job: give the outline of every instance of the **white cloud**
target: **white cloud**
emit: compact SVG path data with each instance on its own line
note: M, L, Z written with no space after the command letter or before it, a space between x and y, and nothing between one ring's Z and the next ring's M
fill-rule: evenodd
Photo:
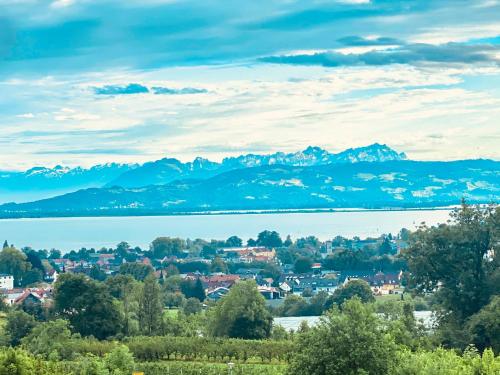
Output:
M465 42L474 39L493 37L500 35L500 23L485 24L464 24L456 26L438 27L427 28L425 31L418 33L410 37L409 40L416 43L441 44L452 42Z
M74 4L75 2L75 0L56 0L51 3L51 8L55 8L56 9L61 8L65 8L70 6Z
M30 119L35 117L36 116L32 113L23 113L25 114L20 114L15 117L21 118Z
M463 76L499 75L498 68L418 67L395 65L388 67L363 67L334 69L295 67L287 68L287 74L270 74L267 67L199 67L188 69L167 69L148 72L105 72L87 77L83 76L76 81L51 81L50 85L43 86L27 81L9 82L9 98L1 97L0 102L5 109L21 102L30 108L24 112L37 114L34 120L21 122L19 106L11 116L6 112L0 114L0 141L2 165L41 164L53 165L59 163L87 165L111 161L137 162L172 156L187 160L199 155L215 159L250 151L294 151L310 145L318 145L334 151L376 142L386 143L418 159L449 159L469 157L498 157L497 144L499 136L497 120L500 116L500 99L489 92L469 90L456 86L463 83ZM141 82L148 86L183 87L205 87L210 93L203 95L125 95L109 97L96 96L89 87L126 83ZM135 152L120 154L72 155L70 144L79 144L80 148L121 148ZM30 142L29 148L22 145L26 141ZM58 154L43 153L56 150Z

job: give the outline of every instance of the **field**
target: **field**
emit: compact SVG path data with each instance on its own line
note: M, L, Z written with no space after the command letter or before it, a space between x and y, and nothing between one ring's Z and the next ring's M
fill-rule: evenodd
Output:
M174 375L197 375L201 374L208 375L221 375L225 374L238 375L284 375L287 365L249 364L216 363L204 362L169 361L167 361L169 362L150 362L137 364L137 369L143 372L147 375L166 375L170 374Z

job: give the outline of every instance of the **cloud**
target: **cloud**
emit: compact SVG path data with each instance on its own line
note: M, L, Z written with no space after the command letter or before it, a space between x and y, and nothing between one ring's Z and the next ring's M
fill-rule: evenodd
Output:
M152 92L157 95L182 95L197 94L208 93L208 90L202 88L188 87L175 88L158 86L154 86L150 88L144 85L136 83L131 83L126 85L105 85L101 87L93 87L95 94L100 95L114 96L119 95L144 94Z
M15 117L21 118L30 119L31 119L35 117L36 116L32 113L23 113L25 114L20 114Z
M411 44L395 48L380 51L376 50L358 54L353 53L349 54L341 53L334 50L325 52L320 52L312 54L298 54L263 57L258 60L269 63L300 65L318 65L326 67L370 65L407 64L432 63L462 63L466 64L481 63L500 63L500 59L493 54L500 51L500 47L489 45L470 45L454 43L450 43L442 45L420 44Z
M178 88L156 87L152 87L152 91L156 94L167 95L178 95L195 94L206 93L209 91L205 89L204 89L188 87L182 88Z
M147 87L137 83L131 83L124 86L116 85L106 85L102 87L94 87L94 92L98 95L117 95L140 94L147 93L150 91Z
M393 45L397 45L404 44L403 42L395 38L387 37L377 37L369 38L371 37L351 36L347 36L342 38L338 39L338 42L348 46L378 46Z

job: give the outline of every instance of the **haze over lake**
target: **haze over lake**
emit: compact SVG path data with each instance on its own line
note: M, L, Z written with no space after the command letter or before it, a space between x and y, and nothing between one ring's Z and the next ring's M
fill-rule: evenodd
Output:
M377 236L383 233L397 233L403 227L413 229L422 222L432 225L445 222L449 217L449 210L408 210L406 211L369 211L347 212L294 213L246 214L167 216L113 217L46 218L38 219L14 219L0 220L0 240L6 240L19 247L29 246L35 249L57 249L68 251L73 249L111 247L122 241L126 241L133 246L147 248L153 239L160 236L211 239L225 239L232 235L236 235L246 240L265 230L277 230L284 238L288 233L294 238L312 235L324 240L340 235L346 237L360 236L358 237Z

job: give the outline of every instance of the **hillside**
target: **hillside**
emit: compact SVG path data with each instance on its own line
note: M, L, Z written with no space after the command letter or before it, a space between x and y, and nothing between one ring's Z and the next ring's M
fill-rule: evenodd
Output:
M500 200L500 162L488 160L472 160L448 162L423 162L399 160L400 161L345 163L310 166L269 165L258 167L237 169L206 179L190 179L178 180L162 185L154 185L138 188L111 187L86 189L48 199L22 204L7 204L0 206L0 217L29 217L44 216L161 214L199 211L322 208L351 207L367 208L440 206L459 203L462 196L471 202L486 203Z

